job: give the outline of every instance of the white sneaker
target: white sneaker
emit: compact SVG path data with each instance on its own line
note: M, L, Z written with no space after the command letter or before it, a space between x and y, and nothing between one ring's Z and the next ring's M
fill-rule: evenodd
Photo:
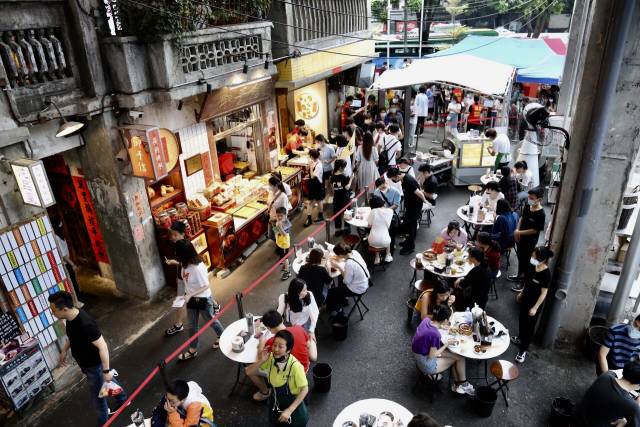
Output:
M391 254L387 253L384 260L386 264L387 263L391 263L393 260L393 258Z
M515 361L519 363L524 363L526 359L527 353L526 351L522 352L518 352L518 353L515 357Z
M459 394L466 394L470 396L475 396L475 389L470 383L466 382L461 384L457 386L453 385L452 387L453 391Z

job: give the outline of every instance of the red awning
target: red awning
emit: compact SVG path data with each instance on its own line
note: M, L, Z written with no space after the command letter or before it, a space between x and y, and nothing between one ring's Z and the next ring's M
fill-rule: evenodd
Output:
M563 40L559 38L543 38L544 42L549 46L549 48L553 50L556 54L566 56L567 51L567 47Z

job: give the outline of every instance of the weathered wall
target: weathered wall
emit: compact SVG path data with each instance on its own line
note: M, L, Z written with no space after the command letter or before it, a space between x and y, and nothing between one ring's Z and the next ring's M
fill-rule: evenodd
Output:
M603 149L595 189L591 201L590 214L587 219L580 259L573 277L572 286L563 311L563 319L557 340L557 344L576 344L583 335L593 313L608 251L616 225L627 180L640 146L640 60L640 26L635 25L626 43L623 62L616 90L616 97L609 115L609 129ZM572 134L573 147L570 151L564 188L558 205L571 209L579 209L571 203L575 179L582 157L582 146L591 129L592 107L598 108L594 89L598 78L604 44L608 32L618 30L607 26L613 1L597 0L591 12L591 31L583 47L586 51L581 67L588 71L579 76L579 87L576 93ZM553 241L557 244L561 236L566 239L572 236L563 236L565 227L559 223ZM640 22L640 9L636 8L635 22Z

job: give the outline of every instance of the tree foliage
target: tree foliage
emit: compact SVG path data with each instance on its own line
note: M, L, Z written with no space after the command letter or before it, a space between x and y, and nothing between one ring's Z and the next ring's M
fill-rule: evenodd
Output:
M526 24L525 27L530 37L537 38L547 25L552 14L565 13L571 13L574 0L493 0L492 5L497 12L507 13L506 12L516 13L521 16L520 21Z
M372 16L376 21L381 22L386 22L387 18L387 0L373 0L371 4L371 12Z
M468 9L469 5L463 3L463 0L448 0L445 4L445 9L451 16L453 22L455 22L455 17L463 13Z

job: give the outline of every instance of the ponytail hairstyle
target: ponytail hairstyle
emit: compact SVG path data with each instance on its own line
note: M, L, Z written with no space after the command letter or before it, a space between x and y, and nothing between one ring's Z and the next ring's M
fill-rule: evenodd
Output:
M285 188L281 180L280 180L275 176L273 175L269 178L268 183L271 185L277 188L280 192L285 193Z

